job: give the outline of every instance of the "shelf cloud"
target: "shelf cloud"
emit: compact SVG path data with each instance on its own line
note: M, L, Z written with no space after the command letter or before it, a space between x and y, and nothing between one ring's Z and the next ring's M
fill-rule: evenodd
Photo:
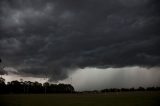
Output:
M114 67L118 68L134 66L145 67L149 68L152 67L160 67L160 33L159 29L160 25L160 0L77 0L15 0L1 0L0 3L0 49L0 56L5 64L16 69L18 74L33 76L39 76L47 74L51 81L58 80L62 80L68 77L69 73L77 69L82 69L88 67L105 69Z

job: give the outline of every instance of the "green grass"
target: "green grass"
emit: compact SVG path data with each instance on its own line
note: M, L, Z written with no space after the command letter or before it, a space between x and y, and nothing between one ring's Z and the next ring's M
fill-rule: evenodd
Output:
M24 94L16 95L0 95L0 106L160 106L160 92L125 92L121 93L116 93L98 94L46 94L48 95L40 94L35 94L22 95Z

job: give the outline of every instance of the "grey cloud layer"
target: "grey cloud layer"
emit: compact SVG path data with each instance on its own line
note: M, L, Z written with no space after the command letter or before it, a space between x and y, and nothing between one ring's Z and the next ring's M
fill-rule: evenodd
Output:
M160 4L159 0L106 0L67 0L15 0L0 0L0 33L0 54L5 63L18 69L19 73L34 75L41 75L45 73L49 75L51 80L58 80L66 78L69 72L77 68L94 67L98 67L102 68L111 67L140 66L151 67L160 65L160 53L159 49L160 45L160 33L159 29L160 25L160 10L159 6Z

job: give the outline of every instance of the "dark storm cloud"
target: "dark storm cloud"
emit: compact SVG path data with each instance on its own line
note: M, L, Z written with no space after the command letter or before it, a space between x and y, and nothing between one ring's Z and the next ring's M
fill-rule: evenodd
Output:
M160 25L160 20L159 7L160 3L159 0L78 0L28 0L1 0L0 3L0 41L0 54L5 62L8 65L18 69L19 73L23 73L31 75L41 75L47 73L51 80L57 80L66 78L69 72L77 68L94 67L104 68L109 67L141 66L149 67L158 66L160 65L160 53L159 49L160 45L160 33L159 29Z

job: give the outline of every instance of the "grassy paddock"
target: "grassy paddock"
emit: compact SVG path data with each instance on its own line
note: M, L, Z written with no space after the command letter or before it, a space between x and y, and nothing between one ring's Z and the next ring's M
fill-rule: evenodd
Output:
M22 94L12 95L13 94L7 95L0 95L0 106L160 106L160 92L156 91L158 92L125 92L115 93L97 94L46 94L48 95L42 94L30 94L26 95Z

